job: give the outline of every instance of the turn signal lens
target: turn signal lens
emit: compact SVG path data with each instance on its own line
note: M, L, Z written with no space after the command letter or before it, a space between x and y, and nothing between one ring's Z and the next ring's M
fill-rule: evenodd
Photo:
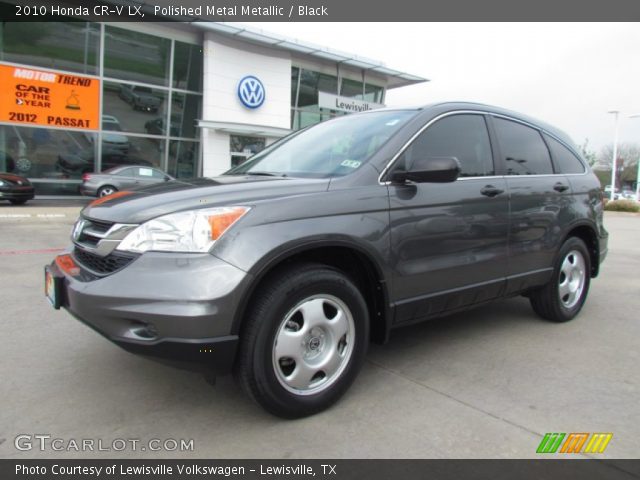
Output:
M221 237L223 233L241 217L245 214L247 210L246 207L232 207L228 212L215 215L207 216L210 228L210 238L214 241Z
M64 272L71 276L75 276L80 273L80 269L75 263L73 259L68 253L64 255L56 256L55 261L56 265Z

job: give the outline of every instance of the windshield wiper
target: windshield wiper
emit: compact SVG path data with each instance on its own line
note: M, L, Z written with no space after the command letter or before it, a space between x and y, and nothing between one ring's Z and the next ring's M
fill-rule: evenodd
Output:
M250 172L245 172L245 175L262 176L271 176L282 177L286 177L286 174L275 173L271 172L261 171L248 171Z

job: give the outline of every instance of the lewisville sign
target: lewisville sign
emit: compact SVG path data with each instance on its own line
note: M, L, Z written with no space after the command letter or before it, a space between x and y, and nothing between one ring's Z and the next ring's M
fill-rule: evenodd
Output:
M319 107L334 110L354 113L367 111L384 107L384 105L377 103L364 101L323 92L319 92L318 95L319 98L318 103Z

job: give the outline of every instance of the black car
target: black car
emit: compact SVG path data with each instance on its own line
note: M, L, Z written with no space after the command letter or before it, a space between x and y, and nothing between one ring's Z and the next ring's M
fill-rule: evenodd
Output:
M28 179L11 173L4 173L0 172L0 200L7 200L16 205L21 205L34 198L34 188Z
M442 103L414 109L384 109L339 117L291 134L219 177L168 182L99 198L84 208L72 232L73 246L46 269L48 298L126 350L217 373L233 372L246 392L270 412L285 417L301 417L327 408L350 387L365 359L369 341L386 342L395 328L464 310L500 298L525 295L538 315L553 322L567 322L578 315L607 252L608 235L603 225L603 197L598 180L566 134L553 127L511 111L470 103Z

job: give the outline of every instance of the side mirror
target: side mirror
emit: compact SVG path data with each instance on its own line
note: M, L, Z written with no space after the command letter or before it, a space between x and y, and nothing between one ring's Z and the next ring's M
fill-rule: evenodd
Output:
M394 183L405 183L407 180L415 183L447 183L455 181L458 177L461 171L460 165L458 161L455 157L428 157L415 160L410 171L406 171L397 169L391 174L390 180Z
M164 176L164 181L170 181L171 179L171 177L167 175Z

